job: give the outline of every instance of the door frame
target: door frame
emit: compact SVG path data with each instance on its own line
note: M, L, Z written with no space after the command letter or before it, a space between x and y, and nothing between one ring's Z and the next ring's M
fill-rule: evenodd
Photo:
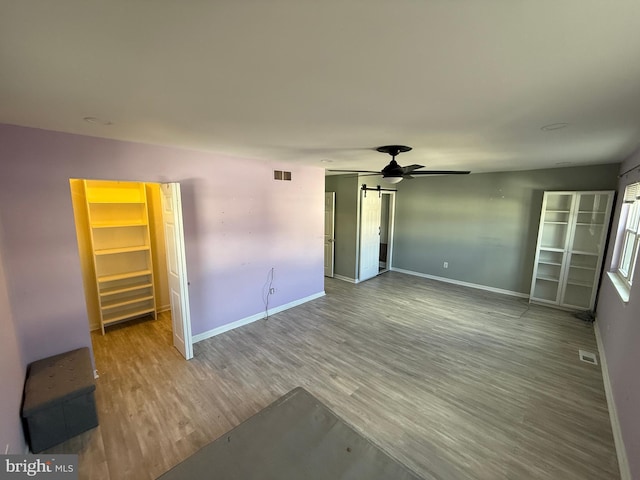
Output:
M394 231L395 221L395 213L396 191L383 191L382 194L385 195L389 195L388 212L388 223L387 227L388 231L387 254L387 264L384 270L383 270L378 273L383 273L391 270L391 266L393 257Z
M324 252L325 260L325 266L327 261L326 257L326 253L327 241L326 237L327 233L327 209L326 211L328 195L330 194L332 196L331 207L332 205L331 218L331 237L328 241L331 247L331 268L330 275L327 275L326 268L324 273L325 277L333 278L335 269L335 212L336 192L325 192L325 226L324 224L325 232L325 248Z
M78 222L77 214L83 212L76 209L76 200L73 198L74 192L71 182L75 180L91 180L97 178L91 177L79 176L69 177L70 193L70 197L72 204L72 215L74 227L76 230L78 256L82 257L83 251L79 236L78 229L86 228ZM92 330L91 318L93 318L90 311L96 306L88 299L85 282L85 273L82 269L81 275L85 297L85 306L87 310L88 321L86 323L87 330L90 336ZM193 338L191 332L191 322L190 317L183 322L185 341L185 348L188 342L191 358L193 355ZM184 226L182 220L182 211L180 211L180 231L182 239L180 252L186 267L186 249L184 241ZM164 182L139 180L107 179L110 181L115 181L161 185L164 183L180 183L176 182ZM190 305L189 291L187 287L186 292L185 301ZM164 236L165 225L163 217L162 231ZM182 280L188 284L186 277ZM157 252L151 251L152 255L157 254ZM159 313L156 309L156 315ZM171 325L173 335L173 324L172 327Z

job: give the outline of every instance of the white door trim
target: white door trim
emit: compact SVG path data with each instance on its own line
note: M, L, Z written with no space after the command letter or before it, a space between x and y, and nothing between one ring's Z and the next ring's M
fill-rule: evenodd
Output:
M387 191L381 193L384 195L390 195L388 207L389 208L388 217L388 222L387 263L386 270L391 270L393 255L394 234L395 220L395 211L396 191Z
M335 210L336 192L325 192L325 222L324 231L325 235L324 242L324 263L325 261L324 275L328 277L334 277L335 261ZM326 211L329 204L331 208L330 212ZM329 220L327 217L328 212L331 214ZM330 229L326 228L330 225Z

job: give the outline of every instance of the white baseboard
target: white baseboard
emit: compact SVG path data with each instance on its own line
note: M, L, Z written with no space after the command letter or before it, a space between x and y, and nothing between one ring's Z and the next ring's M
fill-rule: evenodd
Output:
M161 313L166 311L170 311L171 309L171 305L164 305L166 306L161 306L157 308L157 313Z
M359 283L359 280L352 278L340 275L337 275L335 273L333 278L355 284Z
M632 480L629 464L627 459L626 450L623 439L612 390L605 353L598 324L596 319L594 327L601 367L604 386L607 402L610 419L618 461L620 472L620 476L621 480Z
M496 293L518 297L528 299L529 295L524 293L507 290L483 285L466 282L453 279L426 274L392 267L391 270L398 272L430 279L447 283L478 289Z
M265 311L230 323L202 333L192 336L192 341L194 344L201 341L221 334L229 331L249 324L266 317ZM277 307L268 310L269 316L300 305L312 300L325 296L325 292L323 291Z

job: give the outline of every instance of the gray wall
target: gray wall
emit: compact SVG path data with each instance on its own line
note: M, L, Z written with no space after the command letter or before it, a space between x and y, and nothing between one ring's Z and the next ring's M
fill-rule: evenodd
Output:
M425 177L399 183L397 187L393 267L525 294L529 293L542 199L544 190L614 190L617 186L618 164L594 166L480 174L460 176ZM442 268L445 261L449 263L449 269Z
M357 279L357 230L359 183L357 176L326 176L325 181L325 192L336 192L335 231L335 257L334 274L352 279Z
M597 311L597 327L601 336L612 392L631 473L631 478L640 479L640 376L637 372L640 361L640 268L636 267L634 282L631 289L629 302L625 304L618 295L610 279L605 275L601 283ZM618 187L618 199L615 210L613 231L617 225L622 204L620 200L626 185L640 181L640 168L636 168L631 172L621 177ZM640 164L640 150L621 165L620 172L622 173ZM616 234L613 232L605 262L605 268L610 269Z

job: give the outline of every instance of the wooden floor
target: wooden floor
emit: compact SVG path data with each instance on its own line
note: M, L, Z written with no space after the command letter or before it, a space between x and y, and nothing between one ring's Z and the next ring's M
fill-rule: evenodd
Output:
M80 454L80 479L153 479L293 388L302 385L362 433L426 479L523 479L602 480L619 478L600 367L579 361L578 349L597 352L593 327L564 312L528 304L525 300L446 284L392 272L357 285L326 279L327 296L194 345L195 358L186 363L171 345L170 318L129 323L92 337L99 376L96 394L100 426L51 451Z

